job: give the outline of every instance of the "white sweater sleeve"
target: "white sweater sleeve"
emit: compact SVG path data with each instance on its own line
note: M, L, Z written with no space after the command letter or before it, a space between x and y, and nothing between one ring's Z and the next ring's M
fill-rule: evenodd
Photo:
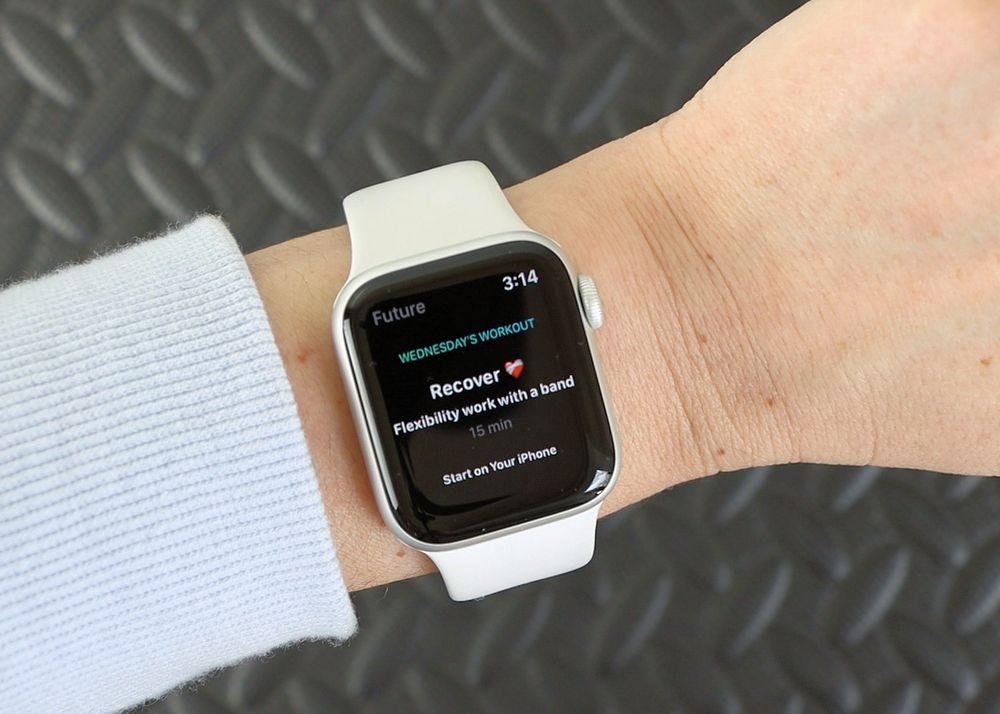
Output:
M258 293L237 245L221 221L207 216L165 236L0 292L0 712L110 712L153 698L198 675L289 642L307 638L346 638L356 630L355 618L342 577L291 390Z

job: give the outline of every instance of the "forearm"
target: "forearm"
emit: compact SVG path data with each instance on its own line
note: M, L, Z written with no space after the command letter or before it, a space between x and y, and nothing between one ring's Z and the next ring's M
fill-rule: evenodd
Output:
M782 134L759 128L756 141L736 140L726 112L746 111L742 121L761 120L762 110L729 106L721 75L696 102L670 118L507 191L510 201L528 225L562 243L576 264L597 278L609 318L597 335L623 442L623 476L602 510L606 514L676 484L720 471L796 461L904 466L970 473L1000 471L1000 454L971 446L995 442L1000 345L992 306L1000 297L997 261L989 243L952 254L911 250L905 241L924 237L899 235L914 220L892 213L864 223L865 176L844 176L836 201L810 205L808 196L817 192L794 153L789 167L776 166ZM425 557L398 544L377 513L331 347L330 306L348 272L350 252L343 228L310 235L249 256L293 385L349 587L359 589L428 571ZM826 162L845 162L854 150L848 143ZM845 136L822 137L833 146Z

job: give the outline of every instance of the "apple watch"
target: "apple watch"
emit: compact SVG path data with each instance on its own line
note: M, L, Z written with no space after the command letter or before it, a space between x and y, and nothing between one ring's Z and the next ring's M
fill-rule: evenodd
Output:
M334 303L332 323L334 342L378 507L386 524L403 543L427 554L437 566L453 600L468 600L582 567L593 557L597 511L616 481L620 461L614 424L594 345L593 332L603 322L602 308L592 279L576 274L559 245L527 227L513 210L490 171L480 162L459 162L358 190L343 201L352 247L351 274Z

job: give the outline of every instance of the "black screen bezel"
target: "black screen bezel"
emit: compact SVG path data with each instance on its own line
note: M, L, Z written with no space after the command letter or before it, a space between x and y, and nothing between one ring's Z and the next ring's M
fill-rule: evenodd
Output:
M354 384L365 393L364 410L368 439L377 458L380 480L393 518L401 530L418 543L443 544L458 542L571 510L602 498L613 483L618 454L609 412L579 305L575 282L560 255L539 241L515 239L385 273L367 281L352 292L343 311L342 328L352 356ZM546 296L567 319L560 327L560 348L572 349L577 373L581 376L584 437L588 446L587 472L598 466L610 475L608 482L599 488L586 491L586 477L581 474L579 490L558 499L526 506L517 512L479 520L474 527L446 534L437 532L408 513L411 479L391 433L380 385L371 363L366 363L369 352L356 330L347 327L360 321L355 318L386 300L460 283L480 276L503 271L503 264L533 257L557 265L558 284L547 288Z

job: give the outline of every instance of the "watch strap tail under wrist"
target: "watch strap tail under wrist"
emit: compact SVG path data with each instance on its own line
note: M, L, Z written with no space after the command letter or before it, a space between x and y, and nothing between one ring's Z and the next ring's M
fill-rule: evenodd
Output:
M480 598L499 591L574 570L587 564L593 556L599 505L595 505L579 513L542 525L534 526L489 540L452 550L427 553L441 573L451 598L458 601Z

